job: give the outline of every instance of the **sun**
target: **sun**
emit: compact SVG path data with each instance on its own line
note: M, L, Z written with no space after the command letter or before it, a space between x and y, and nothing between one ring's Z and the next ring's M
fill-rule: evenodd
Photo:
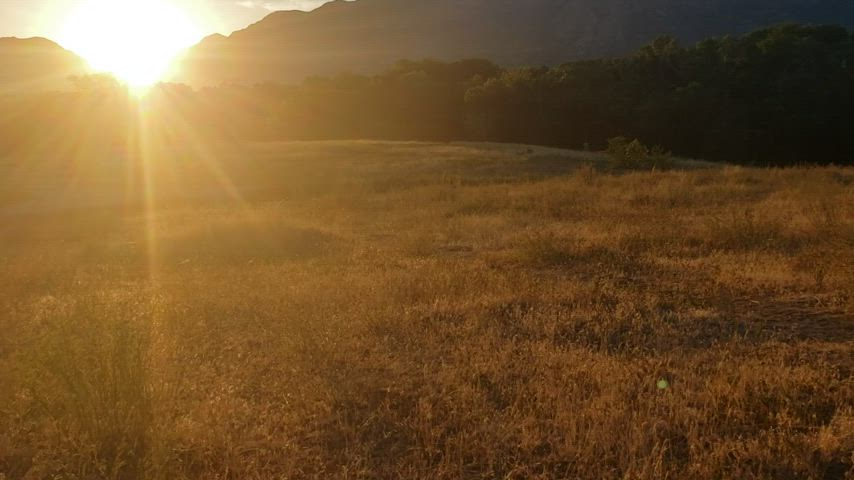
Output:
M180 52L201 39L200 29L194 22L191 16L166 0L90 0L72 12L66 20L60 39L63 46L81 55L94 70L111 73L134 87L148 86L160 80L167 74L173 59Z

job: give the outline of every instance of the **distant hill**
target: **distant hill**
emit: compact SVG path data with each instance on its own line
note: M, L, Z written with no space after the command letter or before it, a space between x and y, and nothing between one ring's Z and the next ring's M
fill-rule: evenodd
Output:
M711 36L741 33L780 22L833 23L854 26L854 3L850 0L524 0L359 0L354 2L336 0L312 12L286 11L273 13L261 21L227 37L219 35L209 37L190 50L180 62L182 75L177 79L195 84L214 84L224 82L249 83L268 81L296 82L310 75L325 75L343 72L371 73L402 58L415 59L428 57L444 60L478 57L491 59L505 66L556 64L572 60L625 54L664 34L671 34L686 44Z
M11 38L0 38L0 93L8 93L29 90L51 90L68 88L70 84L68 80L69 76L84 74L88 72L88 67L83 59L53 42L43 38L31 38L27 39Z

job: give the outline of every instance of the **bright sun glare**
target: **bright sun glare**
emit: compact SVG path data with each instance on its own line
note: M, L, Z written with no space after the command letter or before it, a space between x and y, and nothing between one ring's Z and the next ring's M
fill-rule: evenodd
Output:
M95 70L109 72L135 87L151 85L165 76L172 61L179 52L200 39L200 30L191 17L167 0L89 0L79 7L66 20L61 39L64 46L84 57Z

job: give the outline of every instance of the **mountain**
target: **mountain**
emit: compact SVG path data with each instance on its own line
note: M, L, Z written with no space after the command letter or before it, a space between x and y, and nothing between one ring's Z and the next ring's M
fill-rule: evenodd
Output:
M854 26L854 1L847 0L400 0L336 0L311 12L285 11L272 13L261 21L227 37L219 35L209 37L190 50L179 62L180 80L193 84L250 83L269 81L297 82L310 75L326 75L344 72L368 73L383 69L399 59L433 58L443 60L478 57L491 59L505 66L556 64L572 60L620 55L633 51L661 34L672 34L685 45L710 36L742 33L779 22L832 23Z
M69 88L70 84L67 77L87 73L88 69L85 61L76 55L55 43L43 38L31 38L27 39L11 38L0 38L0 63L2 67L0 71L0 93L8 93L29 90L53 90Z

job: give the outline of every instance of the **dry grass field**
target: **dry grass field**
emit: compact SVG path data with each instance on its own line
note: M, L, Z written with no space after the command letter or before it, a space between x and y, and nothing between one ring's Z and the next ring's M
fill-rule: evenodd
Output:
M52 175L52 166L5 160L0 190L0 479L681 479L854 479L854 170L838 168L752 169L688 163L667 172L617 172L599 155L510 145L327 142L253 145L210 160L169 158L136 169L106 162L68 167L77 175Z

